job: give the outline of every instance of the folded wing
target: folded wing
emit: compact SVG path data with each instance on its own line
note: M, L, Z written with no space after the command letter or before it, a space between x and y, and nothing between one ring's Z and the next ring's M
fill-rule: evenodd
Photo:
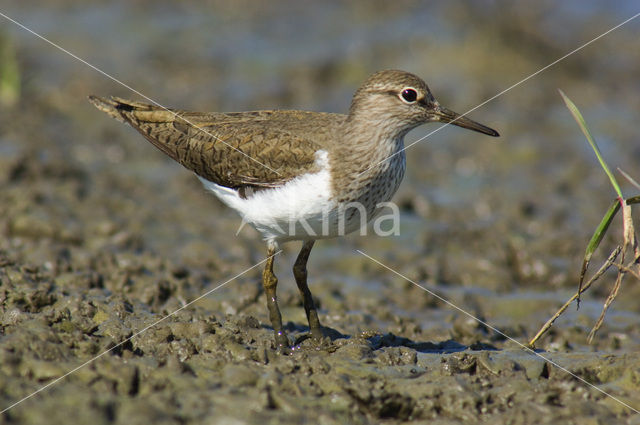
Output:
M322 148L308 136L303 136L305 125L310 120L320 120L321 131L331 131L343 116L336 114L323 114L299 111L263 111L232 113L203 113L164 109L153 105L116 98L103 98L90 95L89 100L99 109L120 121L130 124L155 146L164 153L201 177L220 185L232 188L254 187L258 188L277 187L303 173L315 171L315 152Z

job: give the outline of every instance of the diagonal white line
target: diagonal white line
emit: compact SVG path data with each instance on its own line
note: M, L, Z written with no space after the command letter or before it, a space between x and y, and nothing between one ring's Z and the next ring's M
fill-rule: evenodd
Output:
M156 325L160 323L203 298L209 295L234 280L253 269L264 263L269 259L281 253L282 249L274 254L269 256L263 260L241 272L215 287L174 311L161 318L132 335L111 348L103 352L52 381L25 397L17 401L0 411L0 414L2 414L32 397L52 386L72 374L122 345Z
M549 358L544 356L525 345L484 321L423 286L397 271L379 261L360 250L356 249L357 252L386 269L409 282L467 316L520 346L525 350L539 357L575 378L585 384L616 401L634 412L640 414L640 410L633 407L618 398L589 382L560 365Z
M638 13L627 19L587 42L576 48L540 69L517 82L462 114L457 118L451 122L447 123L440 127L432 131L381 161L374 164L359 174L359 176L367 172L397 155L441 130L459 119L501 96L509 91L541 73L579 51L638 17L640 13Z
M157 106L163 109L186 122L195 128L210 136L232 149L236 151L278 175L282 175L280 173L265 164L227 143L223 140L200 127L154 100L116 78L64 48L8 16L0 11L0 16L1 16L49 44L91 68L101 74L126 88L147 100Z

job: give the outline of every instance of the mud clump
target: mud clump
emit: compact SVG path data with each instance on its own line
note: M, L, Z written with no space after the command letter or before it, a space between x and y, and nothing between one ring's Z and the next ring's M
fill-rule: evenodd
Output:
M98 423L207 423L212 419L257 423L274 420L283 423L353 423L449 420L470 423L488 420L517 423L555 423L596 410L599 417L615 422L628 413L601 395L539 357L517 348L495 347L487 342L466 346L452 340L437 342L425 341L418 331L408 337L387 333L351 331L320 349L307 339L289 356L276 354L265 315L241 312L225 316L219 309L195 305L168 317L171 301L145 297L150 285L174 293L186 275L162 272L167 264L152 257L140 258L134 269L141 267L149 274L165 276L152 283L129 276L129 283L116 292L109 290L108 270L97 271L103 276L66 271L56 276L46 269L23 266L5 254L2 270L2 336L0 350L0 391L7 406L100 354L107 352L58 382L54 387L6 412L6 420L22 423L55 423L83 421L89 418ZM554 362L570 366L572 373L631 398L635 390L637 354L600 356L589 352L543 353ZM262 311L263 303L259 298L245 310ZM303 334L305 329L289 322L292 333ZM346 315L346 329L356 325ZM157 302L142 303L141 298Z

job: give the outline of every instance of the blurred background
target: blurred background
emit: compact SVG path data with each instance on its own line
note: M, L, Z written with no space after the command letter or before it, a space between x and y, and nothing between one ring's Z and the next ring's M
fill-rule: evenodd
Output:
M352 309L374 315L383 298L399 316L439 329L429 308L442 307L429 296L355 252L357 248L433 288L520 339L530 336L575 289L585 245L615 194L557 91L561 89L579 106L609 163L640 179L640 142L637 124L640 111L640 19L631 22L474 111L469 117L498 130L502 137L496 140L449 126L408 149L408 175L395 199L403 211L400 237L355 236L317 243L309 267L313 290L330 313L332 292L353 296ZM2 3L0 11L164 106L201 111L239 111L257 109L302 109L346 113L354 90L372 72L390 68L405 69L424 78L441 104L462 114L637 13L637 2L566 1L376 2L220 2L119 1L91 2L58 0L39 4L9 0ZM256 263L266 251L256 232L246 227L236 236L240 219L203 190L196 178L153 148L133 130L108 118L86 102L89 94L114 95L143 101L137 94L8 21L0 17L0 249L16 260L50 270L98 269L103 256L152 255L201 278L201 286L184 296L190 300L213 284ZM599 345L613 347L625 333L637 344L638 282L629 281L622 298L615 303ZM590 291L580 312L573 309L555 325L572 331L555 344L583 343L613 279ZM278 263L283 292L297 297L289 269L298 248L292 243ZM236 297L233 284L211 297L224 311ZM609 253L620 234L617 221L596 263ZM409 144L436 128L435 124L414 130L405 140ZM379 317L368 322L401 328L403 323ZM121 282L105 271L106 287L116 291ZM259 271L242 278L255 284ZM628 197L635 190L623 182Z

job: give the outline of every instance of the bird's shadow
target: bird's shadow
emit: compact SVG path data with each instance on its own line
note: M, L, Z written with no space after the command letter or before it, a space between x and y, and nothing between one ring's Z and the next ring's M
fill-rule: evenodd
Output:
M366 339L375 351L376 350L388 347L405 347L413 349L420 353L447 354L469 350L476 351L481 351L485 350L494 351L498 351L498 348L488 343L478 342L468 345L462 344L452 339L440 342L420 341L414 341L408 338L396 335L392 333L379 334Z
M469 350L474 351L499 351L499 349L491 344L479 341L469 345L462 344L452 339L440 342L422 341L415 341L389 332L384 334L378 334L364 338L374 351L389 347L405 347L413 349L420 353L447 354ZM284 329L291 335L295 335L296 345L310 338L308 327L296 324L292 322L288 322L284 325ZM324 335L334 342L339 339L353 339L354 337L329 327L324 326L322 327Z

